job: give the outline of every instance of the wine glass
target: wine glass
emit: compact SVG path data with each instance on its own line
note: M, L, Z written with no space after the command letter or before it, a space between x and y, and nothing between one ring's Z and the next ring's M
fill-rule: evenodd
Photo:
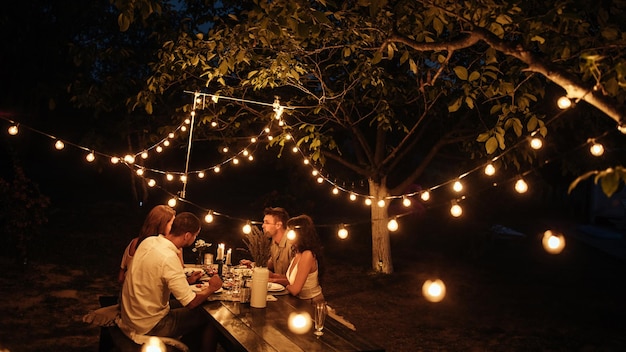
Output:
M314 324L315 330L314 334L319 337L323 335L322 329L323 331L324 325L324 324L327 313L327 309L326 302L317 302L316 304L315 302L314 320Z

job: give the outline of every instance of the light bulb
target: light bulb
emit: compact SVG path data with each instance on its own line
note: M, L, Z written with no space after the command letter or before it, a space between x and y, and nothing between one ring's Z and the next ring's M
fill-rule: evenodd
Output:
M92 152L90 152L90 153L86 155L85 159L89 162L93 162L95 159L95 154Z
M446 287L444 283L439 279L434 280L426 280L422 287L422 291L424 298L431 302L436 303L441 301L445 297L446 291Z
M322 177L318 177L316 181L320 184L324 182L324 178Z
M132 155L128 154L124 156L124 161L129 164L133 164L135 161L135 157Z
M204 218L205 222L208 223L212 223L214 221L214 217L212 212L209 212Z
M370 198L366 198L364 202L366 204L364 205L370 206L372 204L372 200Z
M180 181L184 183L187 182L187 176L185 175L181 175L180 177Z
M172 181L174 177L172 174L166 174L166 178L168 181Z
M239 163L239 159L237 158L233 158L232 161L234 165L238 165Z
M563 110L568 108L571 107L572 103L570 99L565 96L561 96L557 101L557 105L560 109L564 109Z
M403 197L402 203L405 207L409 207L411 204L411 200L407 197Z
M293 312L289 314L288 323L289 330L296 334L305 334L311 329L312 325L312 318L308 312L301 312L297 313Z
M252 230L251 229L251 225L248 223L247 223L243 226L242 230L244 234L250 234Z
M141 158L143 159L147 159L148 157L148 152L145 151L141 153Z
M176 198L172 198L168 200L167 204L171 207L172 207L172 208L176 206L177 202Z
M341 239L345 239L347 238L349 233L347 229L343 226L338 230L338 237Z
M542 148L543 144L542 140L540 138L536 137L535 137L531 139L530 144L531 148L537 150Z
M205 177L205 173L201 171L202 172L198 172L198 178L202 179L203 178Z
M397 220L394 218L393 218L388 222L387 227L389 231L393 232L397 231L399 226Z
M349 198L351 201L355 201L356 199L356 195L353 193L352 192L349 196Z
M519 194L527 192L528 188L528 186L526 182L522 179L519 179L515 184L515 189Z
M542 240L542 244L544 248L548 253L553 254L557 254L561 253L565 246L565 237L561 234L555 233L550 230L544 232Z
M603 145L598 143L594 143L590 148L590 150L591 154L595 156L599 156L603 155L604 151L604 149Z
M153 179L149 179L148 182L148 186L150 187L154 187L156 185L156 181Z
M332 194L337 195L339 193L339 189L336 187L335 186L332 190Z
M57 140L55 143L55 147L57 150L61 150L64 149L65 145L64 144L61 140Z
M17 125L13 125L8 128L8 133L13 136L18 134L19 131Z
M292 241L295 240L296 236L296 232L292 229L290 229L287 233L287 239Z
M163 146L168 147L170 144L169 140L165 140L163 143Z
M161 153L163 150L164 149L160 146L157 146L156 151L157 153Z
M168 134L168 138L172 139L173 137L174 139L174 135L175 136L173 132L171 132Z
M453 190L458 193L459 191L460 193L463 189L463 186L461 182L459 181L455 181L453 185Z
M384 199L380 199L377 203L378 207L382 208L384 207L386 203Z
M495 173L495 167L491 163L485 166L484 173L489 176L493 176Z
M136 170L136 174L139 176L142 176L144 173L144 169L140 168Z
M420 198L424 201L428 201L430 198L430 193L427 191L425 191L420 194Z
M213 168L214 172L215 173L219 173L221 170L222 169L218 166L217 166Z
M461 216L463 211L461 206L460 206L457 204L453 204L450 209L450 211L451 215L455 217L459 217Z
M110 161L112 164L116 164L120 162L118 161L121 160L117 157L113 156L114 157L111 157Z

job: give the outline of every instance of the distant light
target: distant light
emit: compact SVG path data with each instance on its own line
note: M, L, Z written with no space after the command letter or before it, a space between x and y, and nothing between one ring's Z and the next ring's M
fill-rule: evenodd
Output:
M219 166L215 166L213 170L214 170L214 173L218 173L222 170L221 169Z
M8 133L13 136L18 134L19 130L17 126L18 125L13 125L8 128Z
M208 223L212 223L214 221L214 217L212 212L208 212L204 218L205 222Z
M150 187L154 187L156 185L156 181L153 179L149 179L148 182L148 186Z
M551 229L544 232L542 240L542 244L544 248L548 253L553 254L560 254L565 246L565 239L563 235L558 233L554 233Z
M346 239L348 237L349 233L345 226L342 226L338 231L338 237L341 239Z
M136 170L136 174L139 176L142 176L144 174L144 170L143 168L139 168Z
M450 212L452 216L456 217L460 217L462 214L463 210L461 206L457 204L453 204L450 209Z
M89 162L93 162L95 159L95 154L92 152L90 152L90 153L86 155L85 159Z
M424 201L428 201L430 198L430 193L427 191L425 191L420 194L420 198Z
M170 144L169 140L164 140L163 145L166 147L168 147Z
M141 153L141 158L143 159L147 159L148 157L148 152L145 151Z
M339 189L336 187L335 186L332 190L332 194L337 195L339 193Z
M169 199L167 204L171 207L172 207L172 208L176 206L177 202L176 198L172 198L170 199Z
M173 175L168 173L167 175L166 173L166 178L168 181L172 181L174 177Z
M378 207L382 208L385 207L386 202L385 201L384 199L379 199L377 203Z
M202 172L198 172L198 178L202 179L203 178L205 177L205 173L201 171Z
M164 149L160 146L157 146L156 151L157 153L161 153L163 150Z
M369 198L366 198L364 202L366 204L364 205L371 206L372 202L373 201Z
M244 234L250 234L252 230L251 229L251 225L248 223L247 223L243 226L242 230Z
M404 196L402 202L402 203L405 207L409 207L411 205L411 201L408 197Z
M349 198L351 201L355 201L357 197L356 196L354 193L350 193Z
M296 232L292 229L290 229L287 233L287 239L290 240L294 240L296 237Z
M453 190L458 193L459 191L460 193L463 189L463 184L459 181L455 181L453 185Z
M129 164L133 164L135 161L135 157L132 155L128 154L124 156L124 161Z
M119 158L115 156L111 157L110 161L112 164L116 164L119 163Z
M318 177L316 181L320 184L324 182L324 178L320 176L321 177Z
M175 134L172 132L171 131L168 135L168 139L169 138L171 139L175 137Z
M530 144L531 148L537 150L542 148L543 144L542 140L540 138L536 137L535 137L531 139Z
M64 144L61 140L57 140L55 143L55 147L57 150L61 150L64 149L65 145Z

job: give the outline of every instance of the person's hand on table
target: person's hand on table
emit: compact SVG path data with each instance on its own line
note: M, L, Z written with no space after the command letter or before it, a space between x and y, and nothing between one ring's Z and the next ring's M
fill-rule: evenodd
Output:
M202 277L203 273L202 271L193 271L187 276L187 280L189 284L193 284L195 283Z
M246 259L243 259L239 261L240 265L244 265L248 268L252 268L252 267L254 263L250 260Z

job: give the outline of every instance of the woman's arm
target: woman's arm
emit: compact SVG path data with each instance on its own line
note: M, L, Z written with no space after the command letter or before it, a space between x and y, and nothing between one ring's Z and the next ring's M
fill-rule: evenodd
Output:
M286 289L293 295L298 295L302 289L307 278L308 274L314 271L315 259L311 251L307 250L301 254L300 259L298 263L298 271L295 278L294 282L286 286Z

